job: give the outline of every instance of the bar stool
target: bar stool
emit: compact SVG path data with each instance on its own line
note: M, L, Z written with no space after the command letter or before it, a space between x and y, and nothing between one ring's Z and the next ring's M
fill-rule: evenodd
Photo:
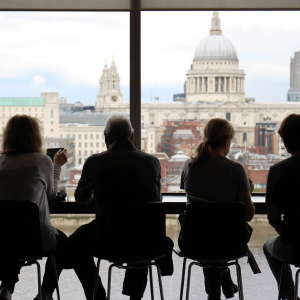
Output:
M112 268L116 267L120 269L138 269L149 268L151 299L154 300L153 282L152 271L152 266L156 266L157 270L158 278L161 300L164 300L163 289L161 278L161 272L159 266L153 261L166 256L165 249L166 240L165 207L164 203L160 202L153 202L151 203L115 204L109 207L106 228L105 239L99 246L100 250L95 252L94 256L98 258L97 265L97 270L95 278L93 299L96 300L96 295L98 283L98 277L101 260L106 260L112 263L109 268L108 273L107 296L107 300L110 300L111 288L111 282ZM131 266L131 264L140 264L137 266ZM127 263L127 266L122 265Z
M6 241L6 247L0 247L0 253L1 257L14 257L19 260L19 266L21 267L30 266L34 264L37 266L38 292L39 300L41 300L41 271L39 261L45 257L51 258L55 276L57 296L58 300L60 300L60 296L59 289L54 252L45 253L42 249L40 226L38 205L34 202L13 200L0 200L0 237Z
M284 279L284 275L285 269L287 264L293 265L297 268L299 269L296 271L295 280L294 296L294 300L299 300L298 293L299 278L300 268L300 264L298 263L288 262L280 260L283 264L281 270L280 283L279 285L278 300L281 300L281 291Z
M192 266L198 266L204 268L221 268L228 267L232 265L236 266L240 300L244 300L241 269L237 259L247 256L246 247L247 247L245 235L245 208L243 203L219 203L211 202L199 203L195 202L187 205L185 219L182 225L179 240L179 245L182 250L173 250L177 255L184 258L182 272L180 296L180 300L182 300L183 296L184 282L185 278L186 260L188 259L192 260L188 268L188 273L186 293L186 300L189 299L191 272Z

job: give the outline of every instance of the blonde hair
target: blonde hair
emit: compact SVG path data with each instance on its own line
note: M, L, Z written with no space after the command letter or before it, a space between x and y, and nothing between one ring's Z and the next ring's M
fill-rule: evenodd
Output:
M227 120L219 118L214 118L209 121L206 125L204 129L204 133L203 140L197 147L194 155L191 159L191 163L199 162L200 163L209 159L210 148L216 149L222 145L228 140L232 140L234 136L234 128Z
M2 144L2 149L1 154L27 153L30 152L38 152L43 153L42 144L42 138L40 128L40 121L36 118L26 115L15 115L9 119L3 133Z

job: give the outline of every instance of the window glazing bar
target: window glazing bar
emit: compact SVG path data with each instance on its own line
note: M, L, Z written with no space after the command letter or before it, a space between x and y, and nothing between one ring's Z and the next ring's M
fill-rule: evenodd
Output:
M130 120L132 125L134 129L134 144L137 149L141 149L141 19L140 0L131 0L130 23Z

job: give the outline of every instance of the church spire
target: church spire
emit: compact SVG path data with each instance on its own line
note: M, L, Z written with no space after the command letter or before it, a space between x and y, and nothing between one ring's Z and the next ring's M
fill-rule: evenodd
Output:
M221 21L219 17L219 13L214 11L213 16L211 20L211 28L210 32L211 36L213 34L219 35L222 34L221 25Z
M112 55L112 59L111 66L115 66L114 55Z
M107 63L107 59L105 59L105 62L104 69L108 69Z

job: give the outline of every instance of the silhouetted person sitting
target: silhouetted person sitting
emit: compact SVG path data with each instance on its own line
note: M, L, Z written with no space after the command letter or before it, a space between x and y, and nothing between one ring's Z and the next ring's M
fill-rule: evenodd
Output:
M161 201L161 185L160 181L161 175L161 168L158 159L135 148L133 144L133 130L129 120L122 115L112 115L107 121L104 132L106 145L108 150L99 154L94 154L87 159L83 167L82 174L75 193L75 200L81 204L87 204L94 200L96 211L96 219L90 223L82 226L70 236L66 247L57 263L64 265L66 261L70 260L70 257L74 257L73 261L85 271L85 282L84 289L87 300L92 299L96 268L93 258L93 254L101 252L101 246L105 241L105 235L107 215L108 209L110 205L118 203L152 202ZM129 296L133 299L138 299L142 298L147 282L147 276L148 268L137 270L127 270L125 276L123 287L123 294ZM166 238L166 249L169 256L156 261L160 266L162 271L162 275L172 275L173 271L172 255L173 243L171 239ZM97 299L106 299L106 293L100 278L97 291ZM96 249L96 245L100 245L100 249ZM90 263L84 263L89 258Z
M229 151L231 142L234 136L234 130L231 124L227 120L216 118L210 120L205 126L204 131L203 142L197 146L194 156L189 159L184 163L181 178L181 189L185 189L187 196L187 205L194 201L212 201L224 203L241 202L245 203L246 217L246 221L250 221L254 215L255 209L250 196L253 189L252 181L248 178L244 168L241 164L228 159L226 156ZM205 289L208 295L209 300L221 300L221 287L226 298L232 298L239 288L232 281L228 268L221 269L215 268L203 268L205 279ZM183 237L185 232L181 232L178 241L180 249L188 253L188 249L185 246Z
M271 226L276 230L279 235L269 238L266 242L263 248L266 257L272 272L279 286L282 263L276 259L300 264L300 223L299 219L300 211L299 193L300 171L300 114L291 114L284 119L278 131L288 152L291 153L291 157L277 163L270 168L267 183L266 199L268 219ZM284 273L283 286L281 292L281 299L294 299L294 283L290 266L287 265ZM282 221L281 217L282 213L284 217Z
M4 130L2 141L2 149L0 159L0 199L7 200L22 200L36 202L39 208L39 212L41 236L42 246L44 251L52 251L60 247L66 238L65 234L51 226L51 224L48 206L48 202L55 199L62 166L67 162L66 150L57 152L52 163L51 159L45 155L42 146L42 137L41 137L39 120L26 115L16 115L9 120ZM6 257L0 257L0 279L2 282L0 289L0 300L10 300L16 283L18 282L19 266L19 262L17 258L11 260ZM50 276L44 279L44 288L55 289L56 285L54 276ZM46 269L52 274L51 260L47 260ZM5 247L5 241L1 241L1 247Z

